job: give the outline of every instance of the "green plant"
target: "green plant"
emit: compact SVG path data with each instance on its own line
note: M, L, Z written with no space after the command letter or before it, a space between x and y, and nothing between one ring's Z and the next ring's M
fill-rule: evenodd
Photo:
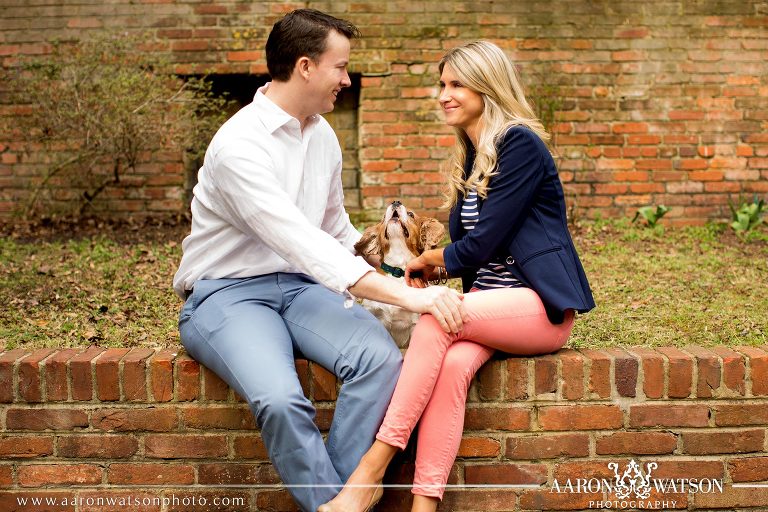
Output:
M735 208L733 203L729 200L729 207L731 211L733 222L729 225L738 233L745 233L750 231L762 222L762 214L765 209L765 203L763 199L758 199L756 195L752 203L748 203L741 201L738 209Z
M640 217L644 218L647 226L652 228L656 226L658 222L664 215L670 211L670 208L663 205L659 205L657 206L647 206L639 208L632 220L632 224Z
M103 34L90 39L73 43L55 43L50 54L37 58L23 59L17 67L8 71L9 92L13 103L24 113L13 118L13 124L3 131L26 148L28 162L42 168L41 176L35 178L23 212L27 216L42 210L49 214L54 204L66 204L68 209L77 208L81 214L107 187L141 185L141 181L127 183L121 179L125 173L133 171L155 151L178 151L180 156L186 151L193 159L202 153L213 132L223 122L228 100L212 95L210 84L203 79L184 80L172 74L170 64L158 54L141 49L146 40L139 35Z
M551 136L550 146L554 148L556 145L556 133L554 130L557 112L563 109L565 102L563 94L563 90L561 86L551 82L552 73L544 71L539 72L535 71L527 73L523 73L523 77L526 83L526 97L545 129Z

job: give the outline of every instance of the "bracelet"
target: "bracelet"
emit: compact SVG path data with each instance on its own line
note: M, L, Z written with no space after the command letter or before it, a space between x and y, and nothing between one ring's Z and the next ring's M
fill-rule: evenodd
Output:
M437 279L430 281L430 284L437 285L443 285L447 284L448 274L444 267L437 267L438 275Z

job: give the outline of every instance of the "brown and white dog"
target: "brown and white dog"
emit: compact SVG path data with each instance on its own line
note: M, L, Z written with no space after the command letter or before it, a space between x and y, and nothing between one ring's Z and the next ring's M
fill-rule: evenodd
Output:
M394 201L388 206L383 218L380 222L367 228L355 246L357 253L363 255L376 255L380 257L382 271L394 279L404 279L406 264L427 250L434 248L439 244L445 233L445 228L437 219L418 216L408 209L399 201ZM405 348L409 340L411 331L420 314L410 312L399 307L365 299L361 304L384 324L399 347Z

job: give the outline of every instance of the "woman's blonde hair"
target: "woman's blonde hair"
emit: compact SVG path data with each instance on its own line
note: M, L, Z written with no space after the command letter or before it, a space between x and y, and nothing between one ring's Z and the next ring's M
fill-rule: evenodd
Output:
M464 179L464 164L471 141L463 129L455 128L457 143L448 164L448 189L445 206L452 207L457 203L459 194L465 195L469 189L475 188L480 197L487 198L489 180L495 173L497 161L497 144L510 126L524 126L532 130L544 141L548 141L550 137L526 100L523 89L514 66L509 59L499 47L489 41L476 41L449 50L438 64L441 75L445 66L449 65L462 84L482 96L484 108L480 120L478 141L473 169L468 177Z

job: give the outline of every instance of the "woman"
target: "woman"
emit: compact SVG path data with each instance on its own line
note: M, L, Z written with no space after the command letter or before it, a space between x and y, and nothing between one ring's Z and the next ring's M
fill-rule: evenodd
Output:
M516 355L533 355L553 352L563 346L571 332L575 311L585 312L595 307L590 288L567 228L564 197L555 164L544 142L549 137L528 103L511 62L497 46L481 40L450 50L439 63L441 92L439 99L448 125L454 126L457 142L448 170L451 244L442 249L429 250L407 265L407 283L418 284L410 278L418 271L434 276L444 273L462 277L467 318L458 334L444 333L431 315L423 315L414 329L398 384L374 445L363 458L339 496L319 508L318 512L356 512L370 509L381 496L384 471L397 451L404 448L416 423L420 420L413 491L413 512L435 511L443 492L461 440L467 391L473 375L497 350Z

